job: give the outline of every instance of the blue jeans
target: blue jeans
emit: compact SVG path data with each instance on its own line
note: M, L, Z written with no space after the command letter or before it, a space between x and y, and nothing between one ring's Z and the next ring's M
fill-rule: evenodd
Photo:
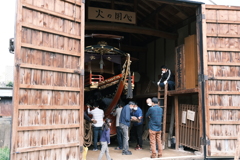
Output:
M129 138L128 133L128 128L130 128L126 125L119 123L121 124L119 124L123 134L123 151L121 152L127 152L129 149L129 143L128 142Z
M168 85L168 90L174 90L175 88L175 82L173 81L167 81ZM164 88L163 87L165 86L164 83L160 83L160 85L159 83L160 87Z
M123 147L123 134L121 129L118 125L117 127L117 136L118 146L121 150Z
M93 127L93 131L94 135L93 140L94 138L94 149L97 149L97 143L101 136L102 132L102 127Z

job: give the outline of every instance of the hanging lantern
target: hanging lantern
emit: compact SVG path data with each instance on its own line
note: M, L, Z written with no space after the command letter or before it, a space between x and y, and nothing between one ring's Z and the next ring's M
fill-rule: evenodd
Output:
M101 59L99 63L100 65L100 69L103 69L104 62L103 61L102 55L101 54Z

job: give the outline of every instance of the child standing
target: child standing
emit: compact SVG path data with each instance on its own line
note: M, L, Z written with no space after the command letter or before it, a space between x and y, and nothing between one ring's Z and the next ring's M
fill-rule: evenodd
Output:
M105 152L107 160L113 160L110 157L109 153L108 144L110 144L110 132L111 120L107 118L105 121L105 123L103 125L102 130L102 134L100 139L101 145L102 146L101 149L100 156L99 154L98 160L101 160L102 157Z

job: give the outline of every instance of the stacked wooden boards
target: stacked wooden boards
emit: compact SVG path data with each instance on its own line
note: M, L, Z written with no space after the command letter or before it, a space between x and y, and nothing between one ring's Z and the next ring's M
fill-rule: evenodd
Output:
M204 93L205 97L205 105L206 109L205 113L206 119L206 131L207 137L210 141L207 152L208 156L234 156L236 149L238 134L240 127L240 89L239 91L240 83L240 49L239 45L240 35L240 7L219 6L203 5L201 14L203 30L201 31L203 35L203 62L204 75L208 77L205 83L205 89Z
M75 160L80 160L82 155L83 137L83 125L84 81L84 13L85 7L84 3L80 0L18 0L17 9L15 41L15 58L13 103L14 107L12 137L12 143L11 160L34 160L38 159L53 160L53 159L60 160L68 159Z

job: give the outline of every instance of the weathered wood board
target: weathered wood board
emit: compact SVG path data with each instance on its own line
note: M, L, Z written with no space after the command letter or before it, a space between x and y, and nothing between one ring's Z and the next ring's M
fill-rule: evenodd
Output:
M207 152L207 156L234 156L236 149L237 140L240 129L240 62L240 44L239 46L240 38L240 7L202 5L202 13L205 17L203 20L203 44L205 47L203 48L204 70L204 74L208 76L208 80L206 80L205 92L206 120L206 126L207 136L210 141Z
M14 109L13 116L12 137L11 160L34 160L39 159L50 160L66 160L64 159L78 160L82 159L83 135L84 81L84 42L85 4L80 0L18 0L17 5L15 41L15 58L14 81L14 92L13 101Z
M183 146L191 148L196 150L200 150L201 146L200 145L200 124L199 119L198 106L196 105L184 104L180 104L179 107L179 136L179 144ZM190 118L194 118L193 119L189 119L187 115L188 111L194 112L194 116Z

